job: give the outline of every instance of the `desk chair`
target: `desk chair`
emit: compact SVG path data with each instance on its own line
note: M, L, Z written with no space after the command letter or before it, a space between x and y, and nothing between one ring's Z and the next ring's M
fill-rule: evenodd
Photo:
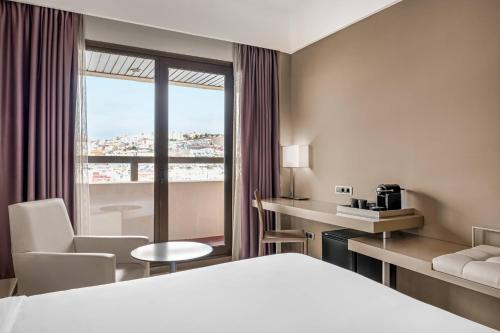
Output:
M272 230L266 231L264 221L264 211L262 205L261 197L259 191L255 189L254 193L255 199L257 203L259 226L259 245L258 256L262 256L264 254L264 250L265 244L280 243L302 243L302 253L307 255L307 237L304 230Z

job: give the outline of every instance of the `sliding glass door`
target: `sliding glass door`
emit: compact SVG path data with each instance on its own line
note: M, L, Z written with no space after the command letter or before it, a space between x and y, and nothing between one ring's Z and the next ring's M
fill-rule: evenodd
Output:
M183 240L190 240L207 243L214 247L214 255L231 254L231 229L233 81L231 64L198 58L180 56L99 43L87 42L87 91L89 146L89 165L91 220L88 233L107 235L147 235L152 242Z
M232 70L230 66L205 63L198 60L163 58L160 62L161 93L164 99L160 103L167 106L167 112L162 114L162 125L168 131L158 128L159 132L168 133L168 145L161 150L162 178L168 180L168 186L161 186L160 196L166 207L161 208L168 223L162 226L167 230L160 235L169 240L191 240L206 243L214 247L214 254L229 253L231 246L231 234L232 146L232 127L233 87Z
M96 235L143 235L154 241L154 169L155 149L154 145L155 131L155 59L143 54L127 54L106 49L91 49L86 50L87 115L90 207L90 219L84 229L85 233Z

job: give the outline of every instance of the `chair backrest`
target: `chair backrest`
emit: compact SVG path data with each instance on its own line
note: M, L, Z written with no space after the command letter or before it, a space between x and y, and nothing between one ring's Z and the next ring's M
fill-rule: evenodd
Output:
M66 208L62 199L49 199L15 204L9 206L10 231L12 247L12 254L36 251L65 253L70 252L74 252L74 247L73 240L74 234Z
M264 226L265 228L264 219L264 210L263 210L261 198L260 193L258 189L257 188L254 192L254 196L257 203L258 217L259 236L259 240L262 240L264 235Z

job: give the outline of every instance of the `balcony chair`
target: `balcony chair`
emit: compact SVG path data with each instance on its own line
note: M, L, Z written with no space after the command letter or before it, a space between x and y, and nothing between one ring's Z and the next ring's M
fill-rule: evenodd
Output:
M259 243L258 256L262 256L264 254L264 250L265 244L280 243L302 243L302 253L307 255L307 237L304 230L276 230L266 231L264 221L264 211L262 205L261 197L259 191L255 189L254 196L257 203L258 216L259 228Z
M15 274L18 280L18 294L30 295L109 283L145 277L149 276L149 264L135 261L130 255L131 250L148 243L148 238L139 236L116 236L112 237L102 236L75 236L70 221L66 208L62 199L50 199L9 205L10 228L12 253Z

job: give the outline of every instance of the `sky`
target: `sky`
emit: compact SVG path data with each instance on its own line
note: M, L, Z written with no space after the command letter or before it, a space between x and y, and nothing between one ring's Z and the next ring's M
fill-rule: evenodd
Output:
M87 76L86 80L88 137L103 139L124 135L129 135L145 133L152 133L154 129L154 84L134 81ZM169 85L169 131L185 133L194 132L223 133L224 123L224 91L194 88L174 85Z

